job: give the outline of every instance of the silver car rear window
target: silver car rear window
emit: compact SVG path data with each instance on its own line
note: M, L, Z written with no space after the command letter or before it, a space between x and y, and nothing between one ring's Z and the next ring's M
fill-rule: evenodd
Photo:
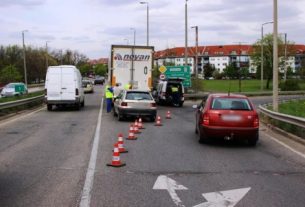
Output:
M151 96L148 92L127 92L126 97L125 99L128 100L153 100Z

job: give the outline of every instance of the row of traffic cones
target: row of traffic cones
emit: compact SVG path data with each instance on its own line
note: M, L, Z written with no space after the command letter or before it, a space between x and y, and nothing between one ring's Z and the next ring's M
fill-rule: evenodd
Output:
M123 134L119 132L118 137L118 141L114 146L112 161L111 163L107 164L107 166L116 167L121 167L126 165L125 163L121 162L120 157L120 153L127 153L128 151L124 146ZM140 129L145 129L143 125L142 120L140 117L139 120L136 120L135 123L130 125L129 130L128 137L125 139L130 140L137 140L137 138L135 135L135 134L139 134L141 133ZM155 126L162 126L161 119L161 118L159 115L156 120ZM171 115L170 111L167 111L166 118L167 119L171 119Z

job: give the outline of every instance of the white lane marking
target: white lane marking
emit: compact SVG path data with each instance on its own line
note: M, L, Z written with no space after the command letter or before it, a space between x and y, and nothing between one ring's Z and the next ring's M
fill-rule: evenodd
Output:
M193 207L234 207L248 192L251 188L250 187L246 188L238 189L223 191L206 193L202 194L203 196L207 201L207 202L202 203L195 206Z
M284 143L271 136L266 133L264 133L264 134L274 141L283 146L291 151L295 153L303 158L305 158L305 154L302 153L296 150Z
M86 176L85 182L83 188L81 198L80 207L88 207L90 206L91 196L91 192L93 184L94 179L94 175L96 166L96 161L98 152L98 148L100 136L100 132L102 116L103 106L103 97L102 100L101 105L98 117L98 120L95 132L93 144L87 171Z
M153 187L154 190L167 190L171 197L173 201L176 205L180 207L184 207L181 200L178 196L176 192L176 190L187 190L189 189L184 186L179 184L174 180L164 175L159 175Z
M15 118L10 119L1 123L0 121L0 126L3 126L7 124L11 123L15 121L18 121L34 114L45 109L46 109L46 107L42 107L44 108L41 108L30 113L19 116Z

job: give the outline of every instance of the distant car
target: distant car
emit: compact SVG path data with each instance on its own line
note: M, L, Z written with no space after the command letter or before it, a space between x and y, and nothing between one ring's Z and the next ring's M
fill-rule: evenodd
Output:
M84 93L94 93L94 87L91 81L89 80L82 80L82 86L84 90Z
M129 116L140 117L149 117L151 121L155 121L157 112L157 109L156 104L150 92L148 91L143 90L139 90L133 89L135 90L122 90L119 95L115 98L113 110L114 116L117 116L119 121Z
M214 94L210 94L204 98L199 106L193 106L197 108L196 115L196 124L195 131L199 136L199 142L205 142L214 138L221 138L227 140L231 140L235 139L242 140L246 140L250 146L255 146L259 138L259 118L257 113L252 103L246 96L242 95Z
M2 88L1 92L1 96L6 97L16 96L26 94L28 93L28 90L25 84L23 83L10 83L6 85Z
M105 77L101 76L96 76L94 80L94 84L104 84L105 82Z

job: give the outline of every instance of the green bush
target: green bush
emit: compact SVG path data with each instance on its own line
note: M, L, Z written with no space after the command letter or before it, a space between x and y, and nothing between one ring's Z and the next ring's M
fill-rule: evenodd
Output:
M292 80L286 80L285 82L281 82L280 85L281 90L284 91L291 91L300 90L300 86L299 85L298 80L294 80L290 79Z

